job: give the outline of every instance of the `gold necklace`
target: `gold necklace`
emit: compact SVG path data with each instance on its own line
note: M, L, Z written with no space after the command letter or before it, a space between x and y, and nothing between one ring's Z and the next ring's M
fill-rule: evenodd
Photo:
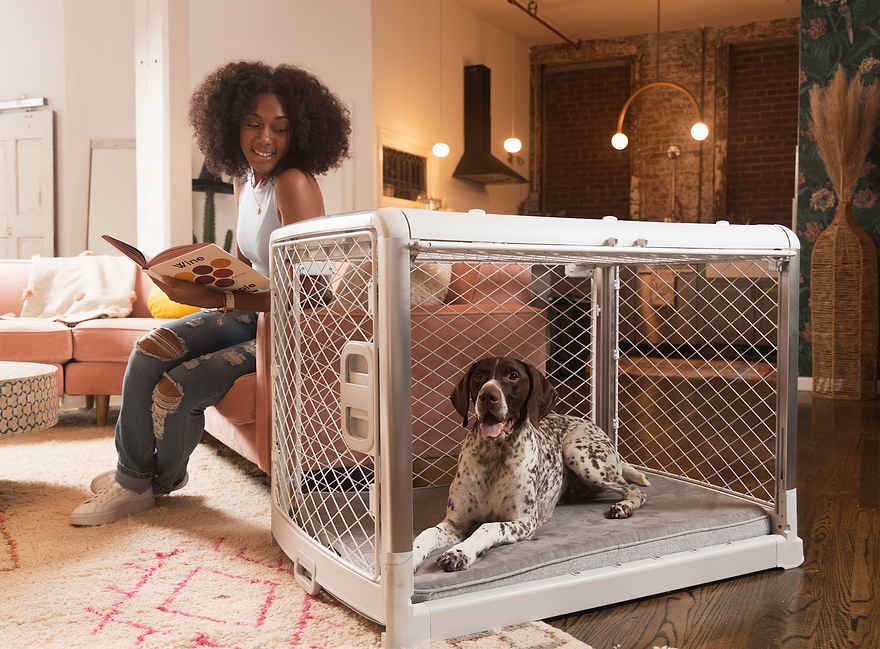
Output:
M254 200L256 207L256 214L259 215L261 214L262 210L260 202L256 194L256 185L252 183L249 183L251 187Z

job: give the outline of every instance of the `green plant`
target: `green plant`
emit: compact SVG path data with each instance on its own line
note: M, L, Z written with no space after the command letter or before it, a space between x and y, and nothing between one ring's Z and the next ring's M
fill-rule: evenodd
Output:
M216 243L216 214L214 196L215 190L208 188L204 190L205 192L205 203L203 221L203 225L202 242ZM227 252L231 252L232 240L232 230L227 230L224 240L223 249ZM193 235L193 243L198 243L195 233Z

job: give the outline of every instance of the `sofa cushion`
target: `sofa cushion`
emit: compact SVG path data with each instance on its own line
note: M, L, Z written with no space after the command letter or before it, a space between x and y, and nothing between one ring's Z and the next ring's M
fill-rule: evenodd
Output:
M220 401L215 406L218 412L235 425L244 425L256 422L256 372L239 377Z
M146 333L159 326L171 321L167 319L129 317L125 318L99 319L82 322L73 328L73 358L79 361L127 362L136 341Z
M196 307L175 302L169 298L158 286L154 285L150 291L147 300L149 311L153 318L167 318L176 319L200 311L200 307Z
M3 286L0 292L0 316L11 312L17 316L21 313L22 301L22 292L28 286L31 264L30 259L24 260L5 260L0 260L0 276L3 280Z
M34 319L10 319L0 321L0 360L45 363L64 363L72 358L73 348L71 330L63 324L46 320Z
M148 306L148 296L154 284L151 278L143 271L139 271L136 276L135 291L138 299L134 302L132 312L128 318L148 318L152 317Z
M491 263L477 264L455 263L453 267L453 276L447 300L450 304L528 304L531 299L531 271L530 266L521 264L495 264Z
M71 395L119 395L122 391L122 384L127 364L126 362L70 362L65 367L65 393Z

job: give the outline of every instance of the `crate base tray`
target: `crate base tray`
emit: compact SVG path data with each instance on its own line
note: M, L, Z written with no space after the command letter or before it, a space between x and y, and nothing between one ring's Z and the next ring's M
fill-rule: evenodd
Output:
M600 568L767 535L771 532L768 512L759 505L709 489L662 476L650 475L652 486L643 488L648 493L648 502L628 520L606 519L609 508L617 500L612 493L600 498L559 504L549 522L542 526L530 540L491 549L465 572L446 573L435 562L442 550L435 551L416 573L412 603L417 603ZM371 540L357 533L362 530L371 535L372 529L359 514L360 525L345 525L348 529L343 539L323 544L362 569L375 563ZM448 491L445 486L414 489L414 535L440 521L444 517ZM349 493L349 516L354 514ZM345 518L339 510L337 516Z

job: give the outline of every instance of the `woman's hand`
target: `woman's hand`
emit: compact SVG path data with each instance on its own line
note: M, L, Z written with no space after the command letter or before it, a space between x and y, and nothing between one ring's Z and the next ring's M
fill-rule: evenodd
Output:
M203 308L218 308L224 305L224 299L222 294L196 283L179 280L169 277L158 278L150 277L153 281L166 295L170 299L178 303Z

